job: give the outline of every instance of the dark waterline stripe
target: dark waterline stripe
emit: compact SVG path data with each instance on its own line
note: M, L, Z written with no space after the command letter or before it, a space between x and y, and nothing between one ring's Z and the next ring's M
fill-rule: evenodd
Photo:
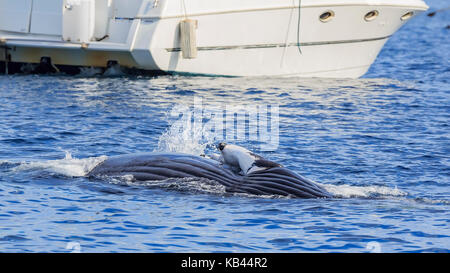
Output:
M271 48L286 47L285 43L280 43L278 44L266 44L248 45L226 46L218 46L198 47L196 48L200 51L222 50L245 49ZM306 46L327 45L337 44L356 43L375 41L387 39L391 37L391 35L386 36L374 38L360 39L350 40L330 41L320 42L298 43L291 43L287 44L288 47L296 46L302 46L302 47ZM181 48L166 48L166 52L177 52L181 51Z

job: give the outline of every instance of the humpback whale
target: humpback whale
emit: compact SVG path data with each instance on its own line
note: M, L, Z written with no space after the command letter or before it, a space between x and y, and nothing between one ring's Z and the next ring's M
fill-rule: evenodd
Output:
M310 180L301 176L290 170L279 165L263 168L249 172L244 175L234 172L224 164L219 161L208 158L186 154L178 153L140 153L142 154L122 155L109 157L89 172L88 176L101 178L110 176L114 177L128 175L132 175L134 181L158 181L176 178L205 178L217 182L225 187L226 192L233 193L243 193L255 195L277 195L301 198L327 198L333 196L324 189Z

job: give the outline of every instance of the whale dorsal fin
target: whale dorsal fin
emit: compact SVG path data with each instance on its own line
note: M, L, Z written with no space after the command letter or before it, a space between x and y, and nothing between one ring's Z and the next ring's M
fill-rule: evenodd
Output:
M272 168L275 167L282 167L282 165L272 161L262 158L255 160L254 165L258 167Z
M261 158L256 160L255 161L252 165L247 171L246 173L247 175L255 172L269 169L277 167L283 167L283 166L275 162L269 160L263 159L265 158Z

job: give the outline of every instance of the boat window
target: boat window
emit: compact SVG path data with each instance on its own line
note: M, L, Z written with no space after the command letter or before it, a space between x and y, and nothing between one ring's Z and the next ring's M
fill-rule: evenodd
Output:
M335 15L333 11L327 11L323 13L319 16L319 20L322 22L327 22L331 20L334 16Z
M401 15L401 20L404 21L408 20L415 14L413 13L415 12L411 11L406 13L402 16Z
M364 19L367 21L371 21L375 19L379 14L380 13L376 10L374 10L369 12L365 15Z

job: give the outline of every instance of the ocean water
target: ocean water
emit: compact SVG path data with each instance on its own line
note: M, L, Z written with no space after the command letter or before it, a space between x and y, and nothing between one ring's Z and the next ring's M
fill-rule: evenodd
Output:
M362 79L234 78L169 76L145 77L130 76L102 77L17 75L0 77L0 252L450 252L450 36L448 11L429 18L424 14L410 22L391 38L368 73ZM135 185L114 179L102 181L86 178L85 174L108 156L150 151L176 151L197 154L213 152L213 143L222 140L194 128L175 128L176 120L170 112L178 105L193 105L195 98L201 98L204 107L212 109L218 105L277 105L279 109L278 147L272 151L262 151L258 142L244 139L234 141L321 184L337 197L330 199L301 199L231 195L193 183L192 188L172 189ZM427 1L432 10L445 7L445 1Z

